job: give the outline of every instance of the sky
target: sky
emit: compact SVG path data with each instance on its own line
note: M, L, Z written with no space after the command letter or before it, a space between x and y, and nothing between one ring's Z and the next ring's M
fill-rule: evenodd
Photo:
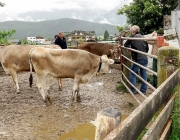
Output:
M6 21L11 20L18 19L18 15L24 13L31 11L42 11L40 12L46 11L51 12L57 9L57 10L72 9L79 9L77 10L85 9L98 10L96 9L103 10L111 10L116 7L122 3L130 3L128 2L133 0L0 0L0 2L7 4L3 7L0 7L0 12L1 16L3 13L3 18L1 18L1 21Z

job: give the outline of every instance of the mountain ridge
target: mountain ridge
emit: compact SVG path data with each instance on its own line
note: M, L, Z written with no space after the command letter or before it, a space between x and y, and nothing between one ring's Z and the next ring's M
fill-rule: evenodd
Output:
M28 36L42 36L46 38L51 38L60 31L69 32L71 32L75 30L96 31L95 32L97 36L104 35L105 30L107 30L109 34L118 34L118 32L115 25L114 25L103 23L92 22L83 20L67 18L60 18L62 19L50 20L40 21L36 22L22 21L8 21L0 22L0 31L3 30L11 30L13 29L17 31L15 32L17 33L13 34L11 38L22 39Z

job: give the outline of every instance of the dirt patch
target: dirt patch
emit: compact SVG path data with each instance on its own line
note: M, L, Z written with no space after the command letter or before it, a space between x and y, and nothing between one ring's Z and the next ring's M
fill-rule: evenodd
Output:
M111 74L102 75L97 77L95 76L91 79L89 83L85 84L80 87L81 103L74 103L74 106L70 107L70 99L72 91L73 79L62 79L63 87L63 91L59 91L57 83L57 80L53 80L52 84L49 91L50 96L53 102L51 106L46 106L35 84L36 82L36 76L37 75L33 74L34 79L34 83L32 88L30 88L28 83L29 73L22 73L18 74L20 90L20 94L14 94L14 91L12 78L1 73L0 78L0 139L15 140L57 140L62 134L67 132L75 128L78 124L85 123L92 121L96 119L97 112L103 109L108 107L112 107L120 111L124 115L130 114L138 105L134 98L130 94L117 91L116 88L120 79L120 73L119 69L113 68ZM130 106L129 103L131 103L135 106ZM139 98L141 98L138 94Z

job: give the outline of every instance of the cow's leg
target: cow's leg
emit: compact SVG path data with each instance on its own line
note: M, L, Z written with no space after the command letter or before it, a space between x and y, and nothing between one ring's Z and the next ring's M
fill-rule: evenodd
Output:
M58 80L58 82L59 90L62 91L62 82L60 77Z
M80 93L79 95L79 90L76 91L77 95L77 98L76 96L77 102L81 102Z
M75 93L73 90L71 97L71 107L73 105Z
M14 83L15 93L16 94L20 93L19 92L19 86L18 82L17 73L13 70L12 69L9 73L12 77Z
M52 102L49 95L48 96L46 84L45 78L46 80L45 75L41 74L43 73L39 74L37 72L37 86L42 97L43 97L44 101L46 104L48 106L52 104Z
M74 93L74 97L76 92L76 98L77 102L80 102L81 101L79 91L79 80L75 80L74 83L73 91Z
M79 80L75 79L74 78L74 82L73 91L71 97L71 105L72 107L74 100L75 94L75 92L76 94L79 89Z
M51 105L52 103L52 102L48 93L49 87L50 89L50 84L54 78L49 76L46 76L46 79L43 80L43 85L45 96L45 101L46 105ZM46 81L46 80L48 80L47 84Z

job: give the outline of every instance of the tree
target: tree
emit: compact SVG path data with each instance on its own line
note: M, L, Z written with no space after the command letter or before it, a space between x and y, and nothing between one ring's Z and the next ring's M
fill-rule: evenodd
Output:
M108 31L106 30L105 29L104 36L104 40L106 41L108 39L109 35Z
M120 15L125 14L127 21L126 21L128 25L137 25L141 28L141 32L144 34L146 34L163 27L163 15L170 15L172 10L174 10L177 6L178 5L178 1L176 0L133 0L133 2L128 5L124 5L122 8L118 9L117 14Z
M21 42L21 44L28 44L28 42L26 38L24 38Z
M130 27L127 25L123 25L125 26L116 26L116 28L120 34L123 30L129 30Z
M0 31L0 44L4 44L5 43L6 45L7 41L7 37L9 37L13 35L16 31L17 30L7 30L9 31L2 30L4 31Z
M78 39L78 42L84 42L84 39L82 37Z
M4 7L6 5L4 3L0 2L0 7Z

